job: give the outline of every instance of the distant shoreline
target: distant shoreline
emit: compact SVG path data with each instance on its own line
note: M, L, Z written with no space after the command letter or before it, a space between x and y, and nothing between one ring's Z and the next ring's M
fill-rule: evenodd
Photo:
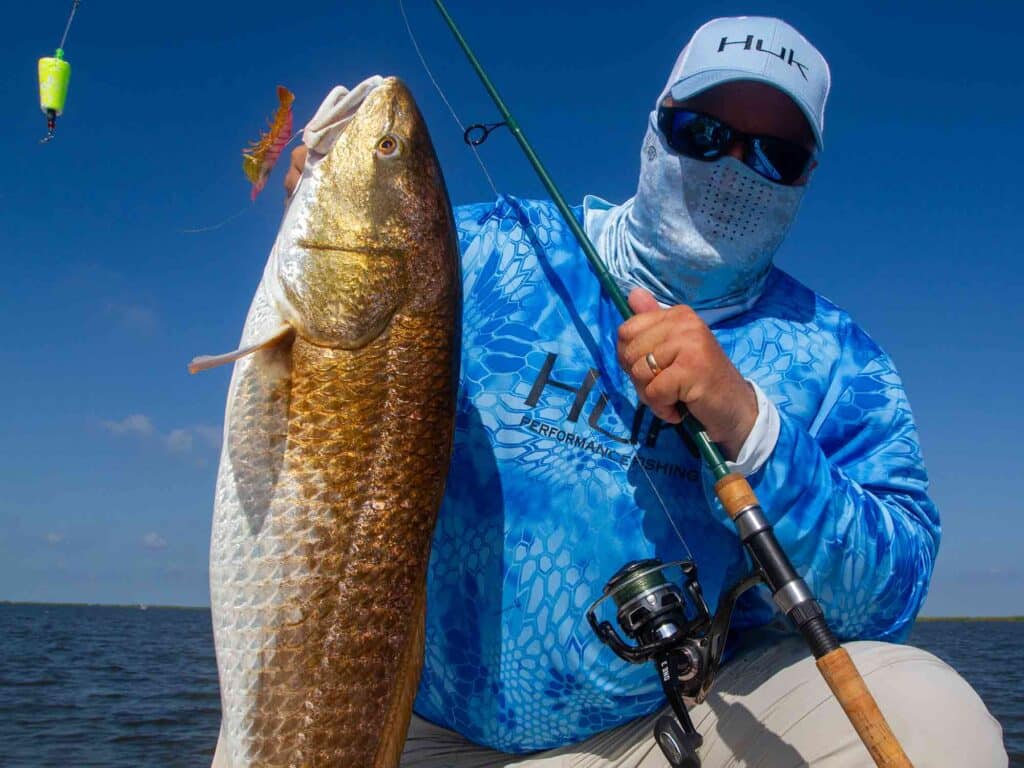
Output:
M1024 616L1004 616L984 617L980 616L976 617L968 616L919 616L915 621L924 623L933 622L1018 622L1024 621Z
M210 611L210 606L166 605L148 604L144 603L128 604L87 603L71 602L47 602L0 600L0 605L23 606L80 607L113 608L169 610L197 610ZM915 621L920 623L941 622L1024 622L1024 616L919 616Z
M143 603L116 604L100 603L68 602L48 602L0 600L0 605L21 606L77 607L112 608L144 609L181 610L210 610L210 606L168 605L163 605Z

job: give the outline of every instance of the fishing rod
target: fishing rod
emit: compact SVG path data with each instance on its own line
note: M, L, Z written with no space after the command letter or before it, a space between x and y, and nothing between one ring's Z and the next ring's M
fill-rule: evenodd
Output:
M657 741L674 766L700 765L694 751L701 741L688 719L679 692L705 694L718 665L731 610L738 594L761 580L768 586L777 605L804 637L821 673L879 768L910 768L910 762L849 655L832 632L815 597L782 548L754 492L744 476L730 470L720 450L697 419L680 403L678 407L683 427L714 476L716 495L731 519L756 570L730 591L714 621L708 616L692 564L679 564L687 578L686 589L696 608L697 619L687 620L683 593L666 583L660 560L638 561L626 565L610 579L599 602L611 597L619 608L620 625L639 645L624 644L608 622L597 624L592 606L587 618L596 632L620 657L635 663L653 659L658 666L665 691L684 733L656 729ZM593 245L441 0L433 1L512 133L577 240L602 287L625 320L634 314ZM674 654L671 644L688 635L696 638ZM706 679L694 689L694 680L702 674Z

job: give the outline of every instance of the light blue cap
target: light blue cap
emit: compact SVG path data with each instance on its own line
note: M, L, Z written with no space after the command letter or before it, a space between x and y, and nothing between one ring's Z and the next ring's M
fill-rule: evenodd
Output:
M759 81L775 87L791 97L807 117L819 148L823 147L824 111L830 85L830 74L826 59L796 30L781 19L751 16L713 19L698 29L677 60L661 98L670 93L673 99L682 101L710 88L730 81L745 80Z

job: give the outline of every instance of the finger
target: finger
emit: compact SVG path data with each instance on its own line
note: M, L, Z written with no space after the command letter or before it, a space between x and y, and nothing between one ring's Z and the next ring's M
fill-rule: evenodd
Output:
M673 365L680 350L690 347L699 336L701 322L688 307L674 307L660 313L660 322L640 331L638 335L629 342L620 344L617 351L622 367L628 371L639 360L644 359L649 352L653 355L659 369L664 369Z
M660 307L636 315L621 325L619 329L619 342L629 343L638 335L658 322L666 321L680 328L691 329L706 328L706 324L690 306L684 305L678 305L665 309Z
M653 368L648 353L634 361L630 367L626 369L642 402L647 403L647 392L650 384L655 378L664 374L665 369L669 369L670 363L665 361L675 361L679 354L679 350L686 348L686 339L672 338L657 346L650 354L656 364ZM674 401L667 399L663 405L671 405Z
M672 338L686 332L669 322L662 321L642 331L629 342L622 347L621 354L624 367L631 368L636 361L644 360L648 352L652 352L664 345ZM660 369L669 367L674 359L674 354L668 354L664 350L663 353L654 355Z
M290 159L291 164L284 180L285 191L288 196L294 193L301 175L305 163L308 149L303 145L301 145L292 151Z
M682 417L679 411L678 404L673 404L672 406L654 405L647 403L652 413L658 418L666 423L675 424L681 422Z
M667 378L655 377L644 389L640 399L651 411L658 418L667 421L672 421L668 417L673 416L679 408L680 399L673 394L671 383L667 383Z
M665 310L660 310L655 311L651 311L635 315L631 318L620 325L618 333L618 341L620 346L627 345L641 333L647 329L655 325L660 321Z
M647 327L661 315L663 311L649 292L641 288L634 288L629 295L630 306L636 314L631 318L627 319L620 327L620 339L623 333L630 337L640 330Z
M645 289L637 287L630 292L628 299L629 306L635 313L639 314L660 309L660 306L651 293Z
M654 416L663 421L672 424L679 423L682 419L678 402L668 405L661 403L655 403L645 402L645 404Z
M290 168L285 177L284 182L284 186L286 194L286 198L291 196L294 192L298 184L301 174L295 168Z
M644 389L644 396L652 408L673 409L681 402L685 404L693 397L694 389L698 376L692 367L678 364L664 370L651 380Z
M636 390L640 394L644 392L647 387L655 377L656 373L651 369L646 359L642 358L633 363L627 370Z

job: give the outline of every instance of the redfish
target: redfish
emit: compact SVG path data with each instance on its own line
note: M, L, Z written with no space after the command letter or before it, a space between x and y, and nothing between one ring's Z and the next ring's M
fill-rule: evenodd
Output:
M311 152L296 192L291 198L235 353L192 361L193 370L236 360L226 407L224 441L217 483L210 555L211 604L222 702L222 724L214 766L256 766L397 766L403 745L422 663L427 560L450 457L457 379L461 302L457 239L446 188L426 126L410 92L398 79L388 78L371 90L326 154Z

